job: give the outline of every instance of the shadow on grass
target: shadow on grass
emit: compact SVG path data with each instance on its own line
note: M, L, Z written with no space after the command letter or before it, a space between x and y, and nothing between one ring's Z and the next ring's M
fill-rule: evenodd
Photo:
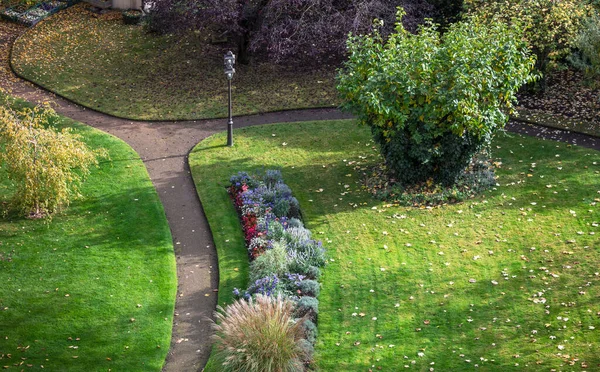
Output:
M545 216L573 207L574 202L593 201L598 182L593 163L600 164L600 153L593 150L566 148L561 144L561 161L556 160L556 149L548 149L527 155L528 162L534 162L533 157L538 165L531 177L529 163L520 163L516 158L508 159L500 151L493 154L513 163L496 170L499 186L490 192L486 192L458 204L487 200L503 210L517 210L530 208L537 214ZM362 180L345 176L352 171L351 167L340 166L337 162L321 162L311 165L295 166L290 163L286 165L278 164L274 166L258 165L253 157L241 157L233 160L225 155L214 155L212 164L201 165L204 169L200 171L198 166L191 169L194 174L201 173L206 176L225 193L228 186L230 177L240 171L251 173L263 173L268 169L277 169L281 171L284 179L301 203L302 209L310 208L311 219L318 219L334 213L342 213L357 209L369 209L386 201L378 199L361 189ZM301 149L313 152L313 146L321 151L325 151L316 143ZM330 209L308 206L321 204L330 205ZM581 158L582 152L592 153L591 157ZM211 150L207 148L193 152L198 153ZM562 172L557 171L555 167L564 167ZM325 215L314 215L315 211ZM588 162L589 166L583 164L584 160ZM555 145L554 141L545 143ZM339 181L348 182L340 185ZM509 195L505 199L502 194ZM597 164L596 172L600 169ZM322 187L325 191L319 192Z
M27 358L28 363L56 370L117 369L129 370L160 369L169 346L176 283L173 250L168 229L152 185L146 181L147 186L122 187L120 191L112 190L110 183L106 189L95 189L90 196L73 201L68 209L56 215L50 223L22 219L0 220L0 240L2 247L12 251L11 261L0 261L0 276L5 284L0 291L0 304L9 310L2 312L5 321L0 346L1 353L10 353Z
M65 285L56 290L29 292L26 301L4 301L3 305L12 310L5 317L2 340L0 346L2 353L12 354L13 360L26 360L28 364L58 370L90 370L120 368L131 370L140 370L144 369L159 370L164 359L164 350L168 348L166 332L156 333L151 332L152 324L160 319L152 314L163 314L167 316L172 310L171 304L152 301L144 301L144 307L135 312L135 307L123 306L128 301L108 299L108 295L102 291L114 293L119 290L115 287L96 288L97 293L70 292L70 297L65 297L64 289L70 285ZM171 327L165 326L163 330L168 331Z

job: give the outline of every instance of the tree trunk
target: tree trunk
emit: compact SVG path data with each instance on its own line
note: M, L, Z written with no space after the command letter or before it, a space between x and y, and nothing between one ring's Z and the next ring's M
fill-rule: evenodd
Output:
M237 38L237 62L246 65L250 64L250 57L248 47L249 49L249 32L245 32Z
M534 48L534 53L537 57L534 68L538 71L542 73L542 75L539 80L533 83L533 90L536 92L542 92L546 89L547 85L547 74L549 71L549 51L546 47L544 50L538 50Z

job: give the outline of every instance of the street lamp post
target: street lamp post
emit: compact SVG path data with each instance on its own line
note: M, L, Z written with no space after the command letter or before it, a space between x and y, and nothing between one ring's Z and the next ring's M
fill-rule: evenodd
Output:
M235 72L235 67L234 69L235 61L235 56L230 50L224 57L224 71L227 77L228 81L229 103L228 108L229 118L228 123L227 146L233 146L233 131L232 108L232 79Z

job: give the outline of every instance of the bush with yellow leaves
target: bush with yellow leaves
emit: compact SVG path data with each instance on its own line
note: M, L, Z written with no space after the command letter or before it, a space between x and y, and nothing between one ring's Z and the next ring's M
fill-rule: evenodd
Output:
M90 167L98 164L98 158L108 155L104 149L92 150L69 128L57 130L48 125L57 119L57 115L49 106L41 107L15 109L12 100L0 90L0 164L6 171L15 188L9 207L30 218L47 218L69 203L75 197L79 195L79 187L90 171Z
M520 24L524 31L524 36L531 50L537 57L535 68L542 73L547 73L552 61L566 56L575 45L577 39L587 15L592 11L592 7L579 0L563 0L559 1L551 0L465 0L465 6L469 13L476 14L484 19L490 20L499 18L509 24Z

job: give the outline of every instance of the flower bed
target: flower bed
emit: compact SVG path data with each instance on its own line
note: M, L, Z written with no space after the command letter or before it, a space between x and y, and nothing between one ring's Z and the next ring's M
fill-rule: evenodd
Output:
M75 2L69 2L54 0L42 2L26 10L23 6L18 6L5 9L0 13L0 17L12 21L24 24L28 26L32 26L38 23L38 22L52 14L73 4Z
M19 12L10 8L7 8L0 12L0 16L4 19L10 21L17 21L19 16L22 14Z
M302 321L306 339L310 345L311 352L315 341L318 310L318 296L320 289L318 281L321 274L320 268L326 264L325 251L320 241L312 240L310 231L303 226L298 200L292 196L291 189L284 183L280 171L268 170L261 176L241 172L231 177L229 191L240 217L250 260L250 285L246 290L234 289L234 296L248 300L256 295L264 295L272 297L282 296L293 301L296 321Z

